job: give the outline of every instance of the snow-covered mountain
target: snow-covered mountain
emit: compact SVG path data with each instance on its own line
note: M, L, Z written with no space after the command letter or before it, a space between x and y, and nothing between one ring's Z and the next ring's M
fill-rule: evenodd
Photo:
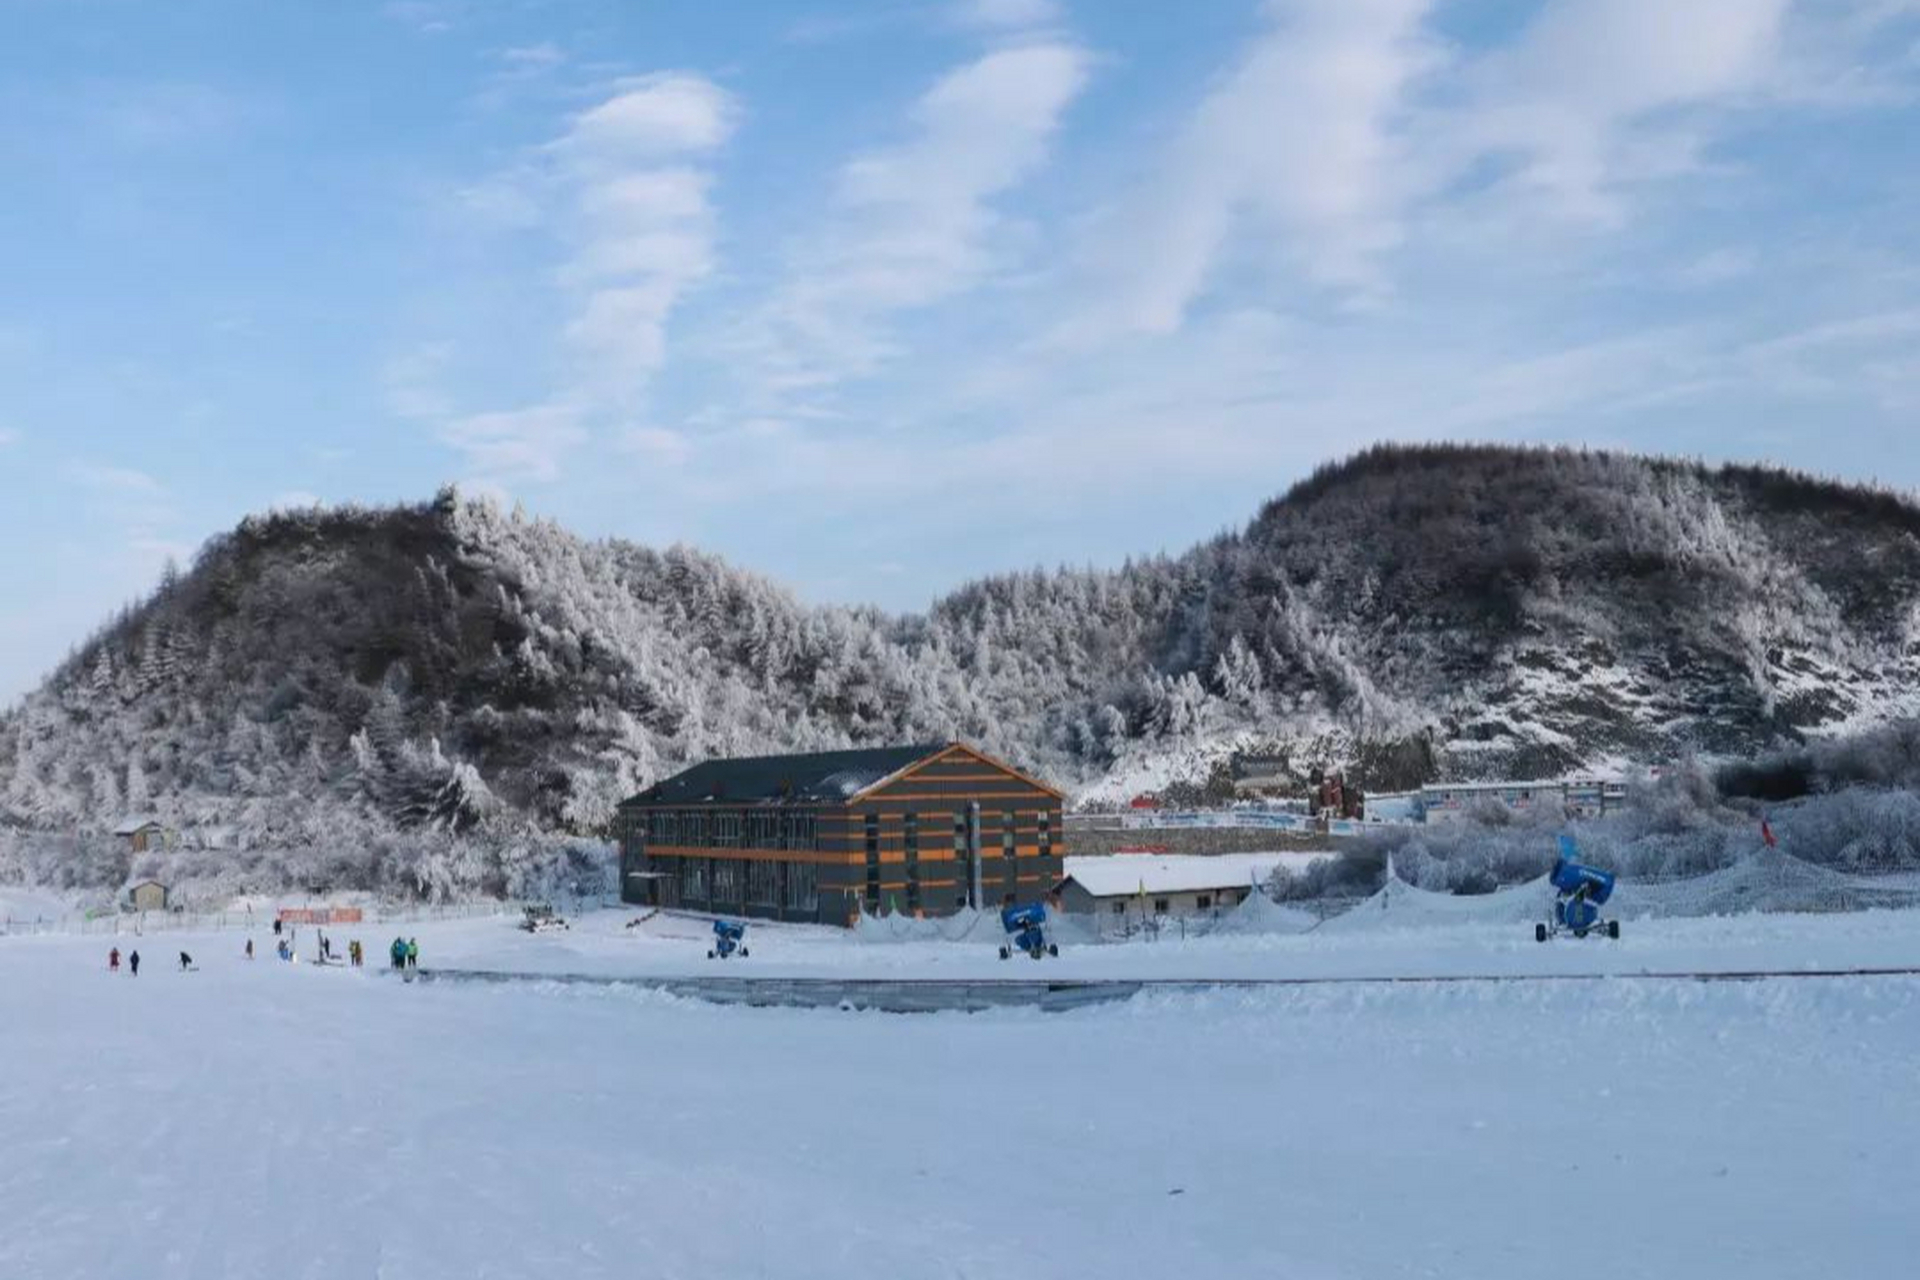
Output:
M982 580L939 600L924 617L803 604L771 581L696 551L596 542L447 493L418 508L298 511L248 519L88 643L0 721L0 824L39 830L105 830L133 811L257 847L314 846L366 831L595 832L620 798L688 761L720 753L963 737L1095 796L1120 797L1141 781L1203 781L1229 748L1289 755L1301 770L1342 763L1376 786L1497 773L1531 774L1695 751L1730 753L1913 711L1920 698L1920 509L1899 496L1781 473L1589 452L1437 447L1378 449L1321 471L1263 509L1241 533L1111 571L1032 572Z

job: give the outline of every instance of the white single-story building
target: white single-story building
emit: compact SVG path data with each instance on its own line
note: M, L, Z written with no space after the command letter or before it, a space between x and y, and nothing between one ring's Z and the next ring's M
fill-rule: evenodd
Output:
M1135 918L1197 916L1236 906L1269 880L1276 866L1302 866L1333 854L1329 852L1277 852L1209 855L1116 854L1105 856L1069 856L1063 859L1063 875L1056 888L1060 909L1073 914Z
M1626 802L1627 785L1619 780L1582 778L1539 781L1496 781L1435 784L1424 787L1419 795L1425 822L1436 825L1462 821L1473 808L1482 805L1498 805L1518 814L1543 812L1555 819L1594 817L1616 810Z

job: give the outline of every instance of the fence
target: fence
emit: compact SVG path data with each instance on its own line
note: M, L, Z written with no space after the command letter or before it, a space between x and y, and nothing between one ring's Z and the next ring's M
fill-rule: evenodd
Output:
M1070 814L1067 819L1068 831L1141 831L1209 828L1251 829L1310 835L1349 837L1365 834L1368 830L1390 825L1420 825L1411 821L1389 823L1340 818L1320 818L1295 812L1255 809L1228 809L1224 810L1145 810L1114 813Z
M30 919L0 917L0 936L79 935L118 935L141 936L148 934L217 931L231 929L270 930L277 911L271 909L256 911L187 912L183 911L119 912L89 916L78 914ZM396 922L422 922L518 915L525 904L504 902L482 903L377 905L363 908L362 925Z

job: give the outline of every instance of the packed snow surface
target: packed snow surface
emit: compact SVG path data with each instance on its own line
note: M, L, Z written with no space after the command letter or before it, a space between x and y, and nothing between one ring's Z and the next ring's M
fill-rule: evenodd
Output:
M1906 977L1348 985L1168 992L1075 1012L896 1015L713 1006L626 987L404 983L383 972L242 959L239 932L118 938L146 961L138 979L106 972L107 938L0 938L0 1276L158 1280L528 1277L1051 1277L1115 1275L1542 1277L1592 1269L1633 1277L1897 1276L1908 1272L1915 1238L1910 1157L1920 1139L1920 979ZM594 912L565 933L525 935L504 918L419 925L422 965L537 973L1051 977L1495 974L1920 965L1920 912L1636 920L1620 940L1535 944L1523 919L1440 918L1390 894L1336 928L1269 905L1263 928L1190 940L1066 948L1057 960L998 962L988 934L875 943L843 930L751 925L749 960L705 960L705 921ZM339 928L381 962L393 930Z

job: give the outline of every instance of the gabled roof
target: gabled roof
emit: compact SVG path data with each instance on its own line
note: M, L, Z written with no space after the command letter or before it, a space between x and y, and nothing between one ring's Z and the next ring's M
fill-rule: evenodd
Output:
M844 802L879 782L947 749L947 743L860 749L818 753L709 760L659 782L624 802L631 805L726 804L742 805L786 803L808 804Z
M1105 855L1071 856L1064 858L1062 882L1075 881L1092 897L1103 898L1133 895L1143 891L1147 894L1221 890L1250 887L1266 882L1275 867L1291 860L1285 853L1206 855Z
M114 828L112 834L116 836L129 836L147 828L157 827L161 825L157 819L149 815L135 815L123 819L121 823Z

